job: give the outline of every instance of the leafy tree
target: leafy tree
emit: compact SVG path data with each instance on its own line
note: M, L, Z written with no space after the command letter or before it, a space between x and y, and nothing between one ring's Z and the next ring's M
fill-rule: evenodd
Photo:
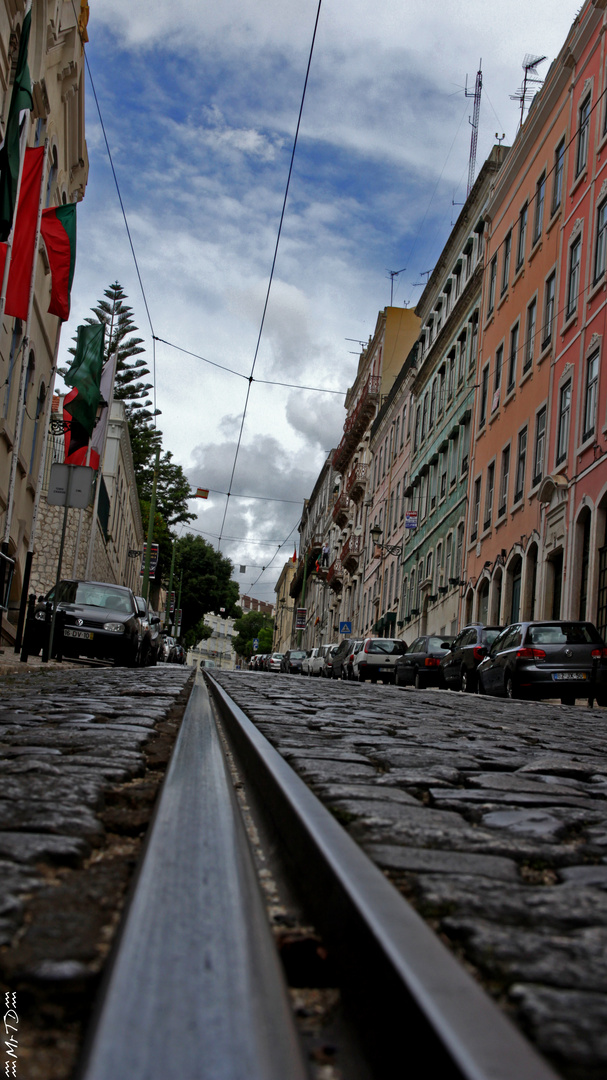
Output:
M180 572L183 571L181 590L182 626L182 634L187 635L188 631L197 626L207 612L219 613L224 607L226 617L232 617L238 613L237 603L239 595L239 589L237 583L231 580L234 565L210 544L201 537L188 533L176 542L176 581L179 581Z
M188 649L196 645L202 640L206 640L211 637L213 632L211 628L204 623L204 620L200 620L196 625L196 626L187 631L184 637L183 644Z
M160 456L156 493L156 507L168 526L195 520L196 515L188 510L188 499L190 498L191 486L181 466L172 461L172 452L168 451ZM141 465L137 478L140 498L149 502L151 498L155 460L153 459Z
M234 651L240 656L249 658L254 651L253 646L253 640L258 637L259 641L258 653L267 653L271 651L272 645L272 636L274 623L272 618L259 612L251 611L235 621L234 625L237 635L232 642Z

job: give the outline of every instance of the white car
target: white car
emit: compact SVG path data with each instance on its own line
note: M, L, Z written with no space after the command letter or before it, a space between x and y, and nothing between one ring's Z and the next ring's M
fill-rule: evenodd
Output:
M354 655L352 663L352 671L354 679L362 682L368 679L374 683L380 678L383 683L395 683L396 662L398 657L405 654L406 648L405 642L399 639L383 638L367 638L358 652Z
M324 662L324 658L321 651L321 647L317 647L309 651L308 655L302 663L302 674L309 676L320 676Z

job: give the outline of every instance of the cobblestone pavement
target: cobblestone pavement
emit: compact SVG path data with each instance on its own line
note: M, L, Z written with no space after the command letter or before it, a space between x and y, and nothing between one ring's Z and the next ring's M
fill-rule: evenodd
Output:
M23 1080L62 1080L70 1075L103 963L119 919L119 914L188 695L185 685L192 670L167 664L141 670L50 665L23 667L4 662L0 667L0 992L17 993L18 1028L17 1075Z
M503 700L455 693L329 682L275 674L213 672L214 676L355 838L568 1080L604 1080L607 1072L607 710Z

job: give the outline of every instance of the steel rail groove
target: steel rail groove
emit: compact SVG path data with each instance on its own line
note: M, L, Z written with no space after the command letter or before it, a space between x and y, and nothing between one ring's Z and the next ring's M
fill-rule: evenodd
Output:
M204 673L228 733L242 773L256 787L258 800L280 840L290 876L341 974L341 988L379 1077L394 1076L395 1062L399 1061L404 1074L420 1075L413 1061L423 1062L423 1075L433 1074L447 1080L556 1080L556 1074L440 941L423 920L388 881L210 674Z
M240 813L224 759L207 690L199 675L187 706L146 843L145 850L105 980L100 1005L79 1074L83 1080L303 1080L307 1076L285 984Z

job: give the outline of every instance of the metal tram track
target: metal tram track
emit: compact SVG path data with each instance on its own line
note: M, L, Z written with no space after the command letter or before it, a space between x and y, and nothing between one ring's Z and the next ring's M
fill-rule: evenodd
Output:
M310 1076L255 866L255 859L235 792L229 757L243 782L254 823L280 883L318 933L331 960L345 1016L344 1032L355 1031L354 1057L360 1046L364 1060L351 1074L382 1080L401 1075L414 1078L434 1074L444 1080L555 1080L555 1073L351 838L208 672L205 680L198 674L180 729L118 939L109 963L78 1080L299 1080ZM350 1080L349 1070L335 1074Z

